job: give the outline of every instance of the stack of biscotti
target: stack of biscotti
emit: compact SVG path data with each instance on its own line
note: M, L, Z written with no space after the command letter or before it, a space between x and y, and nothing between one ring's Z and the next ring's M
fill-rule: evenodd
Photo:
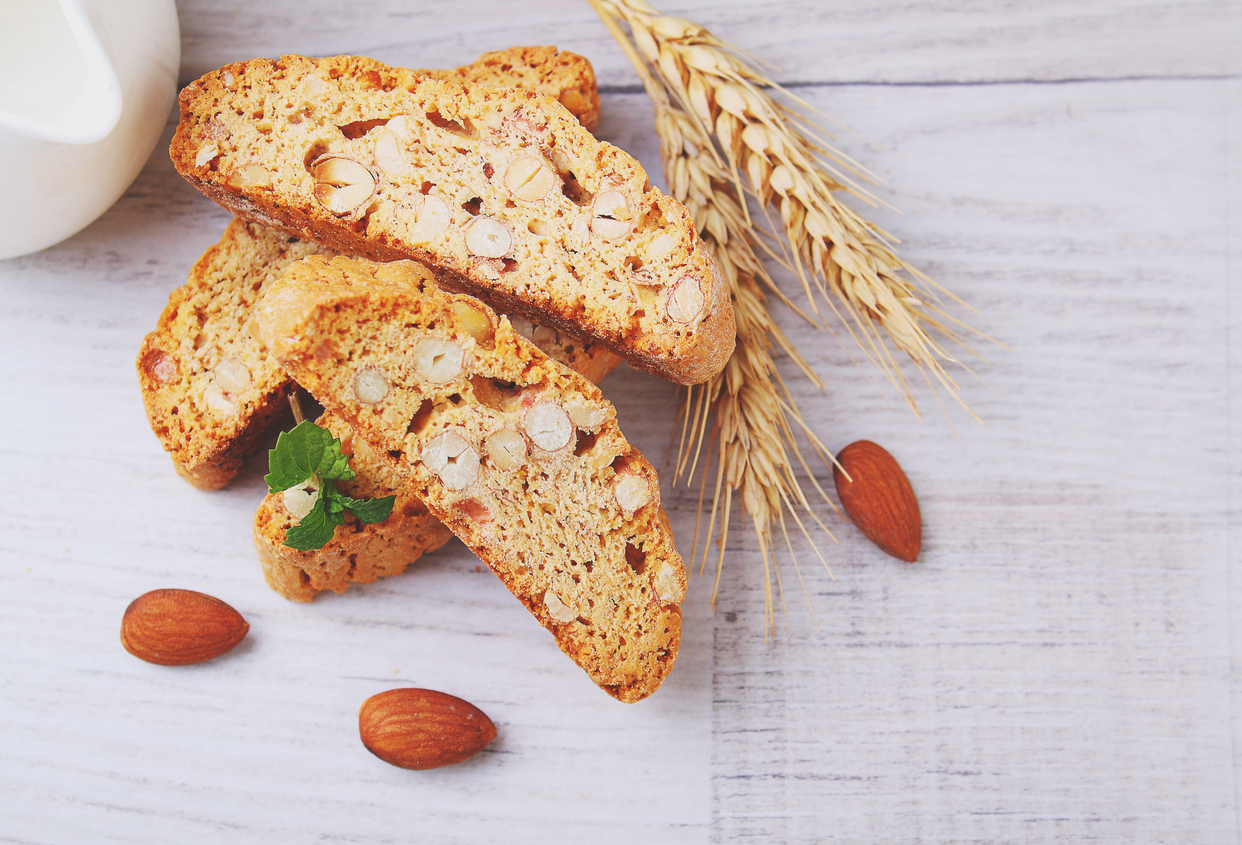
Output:
M399 476L365 440L356 437L340 419L329 412L318 423L342 440L343 453L351 455L350 465L357 477L351 482L342 482L343 490L349 496L372 498L397 496L391 516L383 522L363 525L351 517L335 530L333 539L320 550L296 550L283 545L288 528L297 521L286 506L283 493L268 494L259 506L254 523L254 541L268 584L293 601L311 601L319 591L343 592L353 583L368 583L382 577L400 574L417 558L443 544L451 534L411 493ZM593 382L598 382L619 359L596 345L584 344L520 320L512 327L550 358L570 368ZM482 309L459 305L456 309L458 319L482 327ZM406 275L434 283L434 276L421 264L406 261ZM263 358L265 366L280 367L265 351Z
M656 472L619 432L613 407L590 381L547 357L513 329L508 320L470 297L444 292L412 261L380 264L352 258L312 256L291 265L283 278L270 286L255 309L258 335L274 357L328 410L404 478L406 489L483 560L599 686L622 701L636 701L655 691L673 664L680 636L680 605L685 593L685 571L662 508Z
M262 291L294 261L311 254L334 254L323 246L297 239L281 231L233 218L219 242L208 249L192 269L188 281L172 293L154 331L146 335L136 361L148 422L172 458L176 471L201 490L217 489L227 484L271 436L277 424L289 417L288 396L296 385L251 334L251 311ZM621 361L606 349L523 321L521 330L551 356L598 382Z
M433 267L441 287L478 296L501 312L601 343L636 366L685 385L701 382L720 372L732 351L735 331L728 287L683 206L651 186L639 163L621 150L595 139L559 102L533 91L458 83L356 57L321 59L290 56L236 63L192 82L180 94L181 119L169 150L176 169L205 194L241 216L279 228L342 253L384 261L413 258Z
M250 310L262 289L293 261L308 254L333 254L327 247L258 224L233 220L218 243L207 250L193 268L186 284L173 292L155 330L146 337L138 357L138 372L149 422L181 475L199 489L216 489L228 483L289 413L285 397L294 385L280 367L268 359L248 330ZM593 70L586 58L551 47L518 47L486 54L474 63L451 71L424 70L417 73L482 85L525 86L557 99L590 129L599 122L599 103ZM598 382L620 361L600 345L583 342L545 327L525 323L527 332L546 352Z
M700 383L721 371L733 349L734 325L727 283L700 241L686 209L653 187L634 158L592 137L556 99L515 88L488 88L347 56L321 60L290 56L233 64L192 83L181 94L181 120L169 151L179 172L203 192L240 216L319 244L337 257L308 256L268 287L256 309L259 338L292 376L371 449L368 454L400 475L407 492L481 557L599 685L623 701L638 700L657 688L675 659L686 576L661 507L656 473L616 429L615 413L593 384L542 354L513 328L524 320L601 344L636 366L682 384ZM297 580L302 596L315 591L314 561L300 561L281 576ZM337 590L343 556L318 583Z

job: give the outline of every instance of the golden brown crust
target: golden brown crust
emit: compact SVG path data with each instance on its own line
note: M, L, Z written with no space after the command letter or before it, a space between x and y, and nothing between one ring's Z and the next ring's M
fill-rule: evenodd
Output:
M361 498L396 496L391 516L383 522L363 526L347 513L345 525L336 528L333 539L320 550L299 551L283 545L287 530L298 521L284 506L283 494L268 494L258 508L254 522L254 540L267 583L283 596L293 601L310 602L317 593L328 589L341 594L353 583L370 583L381 577L398 575L423 554L439 549L453 534L408 491L401 477L339 418L327 412L316 422L342 440L342 451L351 456L350 465L356 474L355 480L337 482L346 495Z
M594 132L600 119L600 102L593 68L586 58L567 51L559 51L553 46L520 46L487 53L471 64L450 71L419 69L419 73L465 84L479 84L497 87L520 87L553 97L569 110L587 130Z
M296 379L405 476L408 488L489 566L601 688L623 701L636 701L655 691L673 664L680 636L680 605L685 593L685 571L660 504L656 472L618 430L613 407L590 381L549 359L477 300L444 292L413 261L381 265L353 259L312 257L294 266L268 290L256 310L260 338Z
M441 286L478 295L503 312L601 342L638 367L682 383L703 382L722 369L733 349L734 323L727 284L697 236L692 220L681 205L650 186L639 164L622 151L594 139L561 105L528 90L456 84L354 56L319 60L287 55L277 62L261 59L231 65L190 84L180 93L181 121L169 151L178 171L205 194L240 215L327 245L338 252L384 261L411 258L435 265Z

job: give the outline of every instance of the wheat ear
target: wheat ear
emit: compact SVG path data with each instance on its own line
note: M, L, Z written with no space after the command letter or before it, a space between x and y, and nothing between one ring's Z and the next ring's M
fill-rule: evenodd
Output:
M769 91L781 89L737 55L738 51L690 20L664 15L641 0L591 0L598 11L628 25L633 47L673 100L714 138L738 191L752 195L779 218L780 236L767 246L768 252L797 273L816 315L821 301L839 317L867 356L899 390L915 413L919 412L911 387L903 375L893 349L910 355L918 369L946 389L961 403L957 385L943 365L964 363L949 353L954 345L981 357L967 342L970 335L987 338L949 315L941 306L944 298L960 301L895 254L892 238L837 198L845 192L873 206L876 200L862 185L876 180L860 166L832 148L804 116L775 100Z
M801 530L807 531L796 512L805 512L831 536L810 505L794 470L800 465L825 502L832 504L809 470L797 444L793 429L803 430L814 452L829 465L833 458L803 420L791 395L781 382L772 354L774 346L783 350L818 387L823 384L769 314L764 289L780 295L756 249L758 245L741 200L708 135L691 115L673 102L611 19L601 10L601 15L630 55L655 106L655 120L665 175L671 195L685 205L695 221L704 245L713 253L730 285L737 328L737 347L723 372L706 383L688 389L682 410L686 416L676 474L693 476L710 421L714 418L714 444L718 449L714 502L706 531L700 569L705 568L717 522L721 525L713 603L723 566L734 491L739 491L745 513L750 517L764 565L767 630L773 630L775 599L771 583L780 583L773 554L772 532L777 526L786 537L786 513L791 514ZM698 525L692 559L698 556Z

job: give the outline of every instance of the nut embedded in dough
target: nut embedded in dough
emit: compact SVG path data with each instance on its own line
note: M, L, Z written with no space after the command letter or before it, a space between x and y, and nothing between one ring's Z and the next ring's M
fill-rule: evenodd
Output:
M508 428L501 428L486 437L485 444L488 458L497 468L506 471L510 471L522 465L527 457L527 448L525 439L517 432Z
M632 231L632 223L626 218L630 217L628 203L624 195L617 191L606 191L596 196L592 203L592 211L591 230L607 242L625 237Z
M546 452L556 452L568 446L573 439L574 427L567 413L560 405L553 402L542 402L530 407L525 416L524 425L527 435L536 446Z
M355 397L364 404L375 404L383 400L387 396L389 389L388 381L385 375L378 367L368 367L358 372L355 376L353 385Z
M271 177L268 171L260 164L249 164L236 169L228 176L226 183L228 187L236 189L255 187L266 187L271 185Z
M512 244L511 233L503 222L488 216L476 217L467 227L465 234L466 244L472 255L488 258L502 258L510 251Z
M213 374L216 384L228 394L239 394L251 385L251 374L249 368L239 359L235 357L229 357L220 361L214 369Z
M491 318L480 304L461 299L452 302L451 310L458 324L480 344L486 344L493 340L495 331Z
M421 377L434 384L445 384L459 377L463 373L464 352L461 346L447 339L431 337L420 340L415 347L413 356L415 368Z
M375 192L376 179L365 166L351 159L334 156L325 156L320 158L311 166L311 174L315 181L314 195L317 201L333 214L339 216L346 215L364 205Z
M641 476L625 473L617 475L613 488L614 495L626 518L631 518L637 510L647 503L651 497L649 482Z
M548 195L558 182L557 176L543 159L534 155L526 154L514 159L506 169L504 176L505 187L516 197L526 201L536 201Z
M470 443L456 433L450 431L442 434L431 441L424 450L421 457L425 466L439 477L441 482L448 490L457 491L469 487L478 478L480 465L478 453Z
M398 136L394 131L386 126L379 129L375 136L374 155L376 164L390 180L397 180L411 173L414 169L402 153L402 146Z
M705 299L700 279L689 273L684 275L671 287L666 290L665 307L669 318L682 324L694 324L702 319L705 303Z
M603 408L578 400L566 402L566 411L570 419L576 427L586 430L598 429L605 421L608 416Z
M410 209L410 221L402 224L401 235L410 245L422 245L434 240L446 231L451 222L451 213L446 203L437 196L425 196L416 193L411 207L403 202L402 209Z
M552 618L559 623L566 624L575 621L578 615L555 594L550 591L545 593L544 600L544 604Z

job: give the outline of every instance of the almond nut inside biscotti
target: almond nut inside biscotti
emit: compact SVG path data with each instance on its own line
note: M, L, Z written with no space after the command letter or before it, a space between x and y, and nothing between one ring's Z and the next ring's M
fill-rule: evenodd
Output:
M700 280L694 274L684 274L666 293L665 304L666 312L671 319L679 323L688 324L696 323L702 318L705 302Z
M397 134L391 129L386 126L378 130L375 137L374 154L376 164L390 180L396 180L411 173L413 169L411 163L407 161L403 153L402 146Z
M679 603L684 600L685 594L680 580L677 576L679 567L668 560L663 560L660 564L653 577L653 585L656 593L660 600L669 603Z
M480 344L487 344L493 339L495 330L490 317L481 305L464 300L454 300L450 306L455 319L460 327L468 333Z
M424 450L421 457L424 464L429 470L437 475L444 486L451 491L461 490L470 486L478 477L480 465L478 453L470 443L456 433L450 431L442 434L431 441Z
M355 395L359 402L366 404L375 404L386 398L389 390L389 384L385 375L379 368L369 367L359 371L355 376L353 386Z
M509 229L499 220L485 215L474 219L466 228L465 237L467 247L473 255L488 258L502 258L508 253L512 245L512 239Z
M506 169L504 176L504 184L514 196L525 201L536 201L548 195L559 181L556 175L544 160L534 155L526 154L515 158Z
M678 237L667 232L661 232L654 237L646 246L644 250L645 257L649 261L653 261L670 254L680 241Z
M629 208L625 196L617 191L606 191L596 196L591 204L592 211L591 230L605 240L616 240L624 237L630 233L632 226L628 219L617 219L629 217Z
M314 195L321 205L334 215L345 215L359 208L369 200L375 191L376 183L375 178L365 166L351 159L333 156L320 157L312 166L311 174L315 181Z
M603 408L588 404L582 401L574 400L566 403L566 411L574 425L579 428L588 430L595 429L603 424L607 415Z
M170 383L176 379L178 371L176 360L163 351L158 351L153 354L148 354L144 360L144 367L151 376L161 383Z
M284 491L282 495L282 503L291 516L300 520L310 513L319 497L320 484L316 479L309 483L290 488Z
M415 192L411 199L402 203L401 209L404 214L408 211L408 218L399 218L402 237L411 245L425 244L436 239L447 230L451 222L451 213L446 203L438 197L421 195Z
M544 600L544 604L552 618L559 623L566 624L577 620L577 614L560 599L556 594L550 591L545 593Z
M488 458L497 468L506 471L510 471L522 465L525 461L527 454L527 447L525 439L518 432L508 428L502 428L487 436L485 443Z
M649 483L644 477L626 473L622 473L617 476L613 486L614 495L626 518L632 517L635 512L650 500L651 494Z
M536 446L546 452L555 452L568 446L573 438L574 427L566 411L558 404L551 402L542 402L531 407L527 412L524 419L524 427L527 435Z
M219 413L228 414L236 413L238 407L228 396L220 385L213 381L207 385L204 391L204 398L208 408Z
M207 164L219 155L218 144L214 141L210 141L200 146L195 157L195 166L201 167Z
M414 362L417 372L425 379L434 384L442 384L452 381L463 373L464 352L461 346L449 340L441 338L423 338L414 347Z
M228 187L238 189L252 187L262 187L269 186L271 182L270 173L260 164L249 164L235 170L231 173L226 181Z
M242 361L235 357L229 357L220 361L214 369L213 376L216 382L227 394L239 394L251 385L251 374L249 369Z

